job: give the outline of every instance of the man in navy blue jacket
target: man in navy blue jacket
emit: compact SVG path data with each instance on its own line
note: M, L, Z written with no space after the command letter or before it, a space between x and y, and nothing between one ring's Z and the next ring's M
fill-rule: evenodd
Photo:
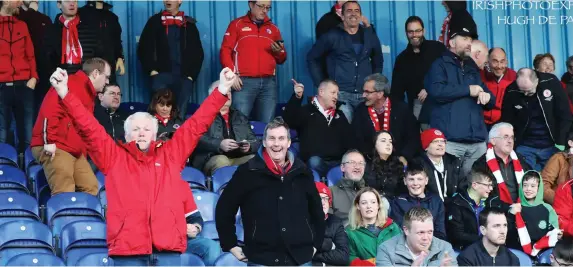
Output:
M307 61L313 82L316 87L325 79L330 79L337 82L340 90L339 95L339 101L346 103L340 108L351 123L353 112L357 105L363 100L362 91L365 77L373 73L381 73L383 68L383 56L380 41L372 27L365 27L359 24L362 20L362 15L360 5L355 1L347 1L342 7L342 19L343 23L320 37L309 52L307 56ZM323 63L326 57L326 67Z
M495 102L495 97L481 80L479 68L471 58L471 45L477 34L477 29L471 26L472 17L468 16L466 20L454 25L450 25L449 32L449 37L450 48L432 64L425 78L425 87L428 93L428 98L424 104L422 112L431 112L430 126L443 132L448 138L448 143L446 147L446 152L459 158L462 163L462 177L469 173L474 162L486 152L487 129L483 117L483 109L493 109Z

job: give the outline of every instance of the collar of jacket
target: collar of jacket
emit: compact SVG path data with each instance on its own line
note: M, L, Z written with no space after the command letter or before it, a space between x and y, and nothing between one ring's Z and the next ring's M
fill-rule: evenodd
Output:
M344 23L342 22L338 24L337 27L337 28L342 30L343 32L347 33L347 32L344 28ZM364 30L366 28L361 24L359 24L359 31L360 29Z
M413 261L414 260L409 250L406 246L406 238L404 233L401 234L397 236L399 236L399 237L396 243L396 248L395 250L396 254L401 256L411 261ZM434 236L430 245L429 252L428 256L424 260L425 264L426 263L430 260L431 260L441 253L442 252L438 249L437 249L435 244L437 238L435 237Z
M353 189L357 191L365 187L365 180L362 178L361 180L357 181L350 180L343 177L337 184L338 187L342 189Z
M427 40L423 35L422 40L420 46L420 51L419 53L415 53L412 45L411 45L408 40L408 43L406 50L410 53L413 54L420 54L424 52L425 48L426 40Z
M255 21L251 19L251 13L249 10L246 15L243 18L244 21L249 23L253 23L254 25ZM267 15L264 19L262 25L264 25L272 21L271 20Z
M161 147L165 144L164 143L163 141L151 141L149 148L147 152L141 151L135 141L132 141L128 143L125 143L121 141L118 141L119 145L123 148L138 161L143 162L147 161L153 158L156 154L156 152L157 148Z
M97 94L97 93L92 83L86 73L81 70L78 70L75 74L74 76L87 87L91 95L95 97Z
M258 150L255 157L252 159L255 159L248 162L249 166L249 169L255 171L262 171L267 172L273 175L272 173L267 167L264 161L262 154L263 149L266 149L261 145ZM287 154L287 155L289 162L291 162L292 166L288 172L287 174L293 173L297 169L301 168L301 163L295 157L293 153L289 150L288 149Z
M462 67L461 62L465 66L474 65L475 68L479 70L479 69L475 63L471 58L462 59L457 55L449 50L446 50L442 56L446 62L452 63L461 68Z

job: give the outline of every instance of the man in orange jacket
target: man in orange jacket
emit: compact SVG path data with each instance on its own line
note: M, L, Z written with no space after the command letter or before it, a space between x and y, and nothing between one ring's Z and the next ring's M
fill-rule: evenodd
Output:
M74 84L68 84L66 71L58 69L50 79L81 138L86 145L88 153L98 168L106 177L105 183L108 202L107 221L107 241L109 249L108 253L114 260L115 266L155 266L180 265L180 254L187 250L187 233L197 236L201 231L202 219L188 184L181 179L181 173L187 160L195 148L201 136L207 131L222 107L228 99L227 95L235 79L235 74L226 67L220 74L220 86L202 104L195 114L180 127L169 141L155 141L159 123L151 114L144 112L137 112L125 120L126 144L117 144L84 106L75 94Z

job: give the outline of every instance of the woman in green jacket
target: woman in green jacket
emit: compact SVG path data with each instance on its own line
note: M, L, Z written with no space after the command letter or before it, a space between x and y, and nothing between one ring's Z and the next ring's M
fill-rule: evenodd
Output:
M387 216L388 205L387 200L381 197L377 190L370 187L366 187L358 192L353 202L354 204L351 209L349 215L349 224L346 229L347 233L350 252L350 266L375 266L375 260L378 246L385 241L401 233L401 229Z

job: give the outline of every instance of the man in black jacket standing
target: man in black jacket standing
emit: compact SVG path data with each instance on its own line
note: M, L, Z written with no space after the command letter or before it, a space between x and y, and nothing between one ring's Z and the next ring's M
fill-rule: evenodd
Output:
M270 266L275 265L283 266L304 265L310 264L313 256L322 246L325 229L324 215L319 194L315 186L311 171L288 150L291 143L288 126L279 117L267 124L263 138L263 146L254 158L239 167L226 187L217 203L215 219L222 249L226 252L230 251L238 260L247 261L251 264ZM245 246L239 248L235 231L236 215L240 207L244 228Z
M191 96L192 85L197 80L204 57L202 46L195 19L185 15L180 9L182 0L164 0L165 9L161 12L152 16L147 22L140 37L137 52L144 73L151 77L151 96L160 89L169 88L174 92L181 118L185 117L188 103Z
M99 103L101 104L96 103L94 110L94 116L105 129L108 134L115 140L125 142L124 123L128 116L119 109L122 94L120 87L116 84L112 83L105 86L102 92L98 93Z
M517 73L516 81L509 85L503 99L501 121L507 122L513 125L515 134L516 152L524 156L525 160L533 169L540 171L551 156L558 151L559 146L561 151L567 143L567 137L572 121L572 117L568 103L568 99L557 77L549 73L543 73L527 68L522 68Z
M406 20L405 27L406 35L408 39L408 45L405 50L400 53L396 59L393 72L391 91L390 97L394 100L404 102L406 99L410 109L417 119L420 115L422 106L427 96L426 88L424 90L424 77L432 64L442 53L446 51L446 47L441 43L437 41L425 39L425 30L423 20L417 16L411 16Z
M482 238L468 247L457 256L458 266L520 266L520 262L516 255L504 246L506 239L508 227L506 216L502 210L495 208L485 208L479 215L479 227Z

